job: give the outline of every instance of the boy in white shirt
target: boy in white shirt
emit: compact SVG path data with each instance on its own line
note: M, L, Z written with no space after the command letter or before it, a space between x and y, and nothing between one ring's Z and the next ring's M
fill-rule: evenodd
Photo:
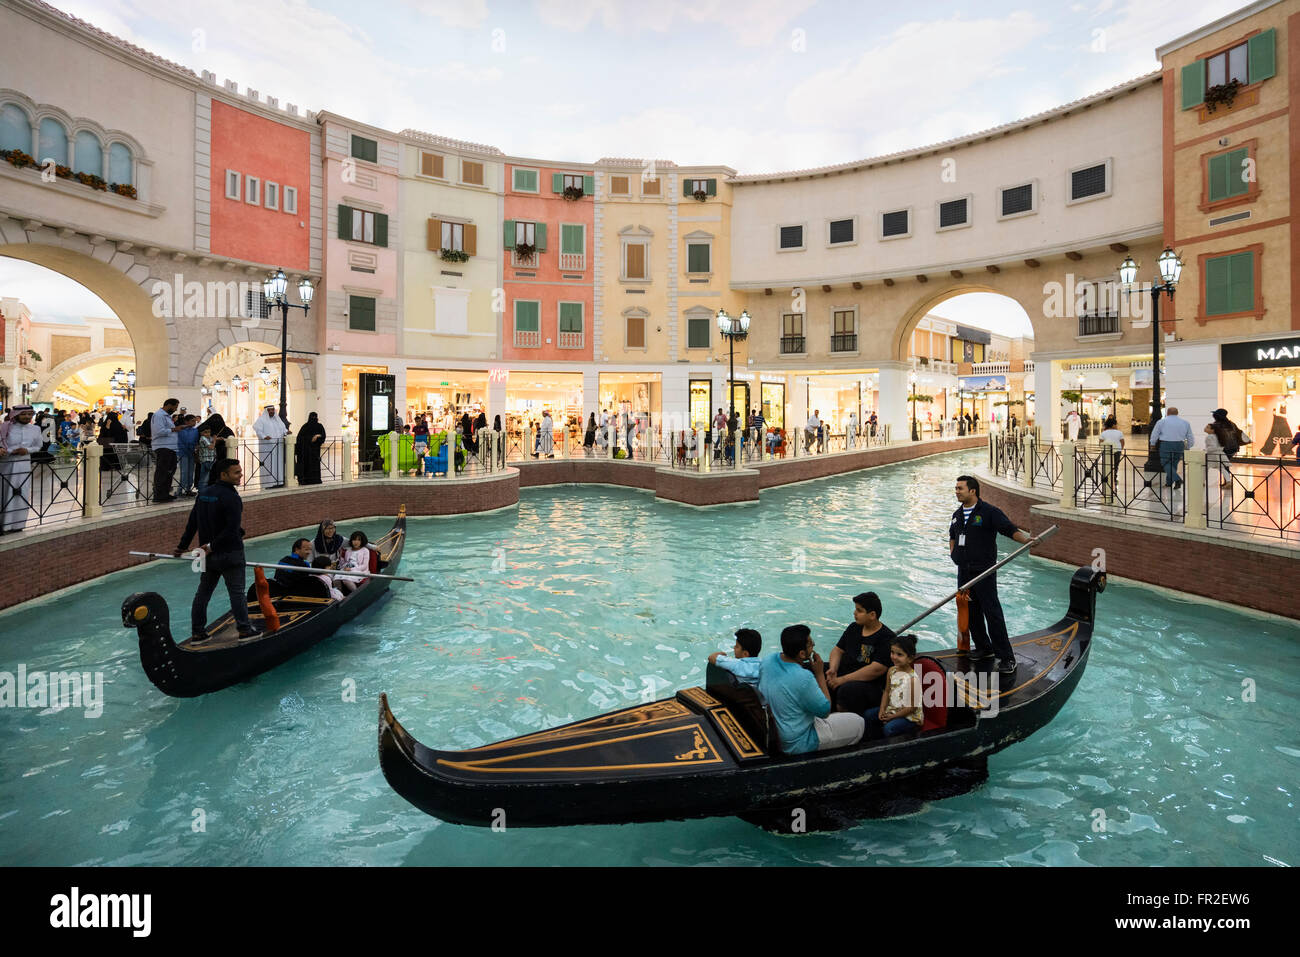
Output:
M732 656L728 657L725 652L714 652L708 657L709 662L735 675L740 682L757 690L761 662L759 658L762 643L760 633L754 629L742 628L735 632L736 641L733 648Z

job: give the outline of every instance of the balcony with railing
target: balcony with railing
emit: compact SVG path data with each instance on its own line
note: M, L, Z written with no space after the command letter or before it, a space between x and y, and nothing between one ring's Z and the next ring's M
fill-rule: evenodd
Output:
M1079 315L1078 320L1078 337L1084 337L1122 334L1119 314L1113 311Z
M856 352L857 348L857 336L853 333L842 333L832 335L831 340L831 353L852 352Z
M567 253L561 252L559 255L559 268L563 271L576 272L585 270L585 253Z
M584 347L585 335L584 331L560 331L558 334L558 347L562 349L580 349Z
M532 251L522 254L515 248L511 253L511 263L514 268L535 268L538 266L539 258L537 251Z
M801 335L787 335L780 338L780 353L783 355L801 355L805 353L805 337Z
M514 333L514 345L518 348L539 348L541 343L540 331L532 330L533 331L516 329Z

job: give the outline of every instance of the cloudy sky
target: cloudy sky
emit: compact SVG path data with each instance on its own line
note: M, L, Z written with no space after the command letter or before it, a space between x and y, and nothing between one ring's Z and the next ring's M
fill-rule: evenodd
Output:
M1154 48L1239 8L1246 0L1094 0L1072 3L786 0L399 0L368 4L339 0L53 0L56 7L171 60L310 109L325 109L395 131L409 127L499 147L511 155L589 161L608 156L667 158L681 164L720 163L747 174L819 166L930 144L1035 114L1155 70ZM0 294L46 297L31 306L37 314L92 314L95 303L11 261L0 260ZM938 310L951 318L996 329L1004 309L980 310L976 297L962 297Z

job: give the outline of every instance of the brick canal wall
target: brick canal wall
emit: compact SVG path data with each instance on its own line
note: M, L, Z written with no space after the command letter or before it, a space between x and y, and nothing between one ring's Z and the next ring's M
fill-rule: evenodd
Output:
M175 547L183 533L192 502L143 507L61 528L0 538L0 608L6 607L149 560L127 555L129 551L167 552ZM251 536L314 525L327 516L342 524L341 534L348 534L347 522L364 517L395 516L403 503L409 516L471 514L518 505L519 473L513 469L490 476L451 482L435 480L378 480L261 492L244 499L243 525Z
M1020 527L1035 533L1055 523L1061 527L1058 533L1033 550L1033 554L1073 565L1091 565L1099 556L1093 550L1104 551L1105 569L1110 576L1148 583L1202 598L1211 598L1291 618L1300 618L1300 547L1289 546L1276 539L1239 539L1217 532L1184 528L1181 524L1108 516L1058 506L1056 498L997 479L980 469L982 498L1003 510Z

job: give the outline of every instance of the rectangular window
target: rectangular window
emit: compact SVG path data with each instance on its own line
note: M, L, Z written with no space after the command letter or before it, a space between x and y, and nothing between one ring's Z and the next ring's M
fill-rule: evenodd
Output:
M687 249L688 273L711 273L711 245L707 243L687 243Z
M583 333L583 304L579 302L560 302L559 307L559 332L564 333Z
M484 165L480 162L474 162L466 160L462 160L461 165L461 182L468 185L484 185Z
M1242 85L1255 84L1274 76L1276 72L1276 28L1271 28L1250 37L1245 41L1208 58L1195 60L1181 69L1181 109L1186 110L1203 105L1207 89L1235 81Z
M1207 316L1219 316L1248 313L1256 308L1255 295L1255 255L1252 250L1223 256L1205 259L1205 308Z
M523 169L515 167L512 171L512 190L519 192L527 192L534 193L538 192L538 171L531 169Z
M1106 163L1072 171L1071 176L1071 199L1076 200L1104 193L1108 191Z
M581 174L564 174L562 183L563 189L576 189L585 194L585 177Z
M780 351L784 354L801 354L805 351L804 330L804 316L801 312L782 315L782 335L780 345Z
M241 196L241 175L238 171L227 170L225 176L225 195L227 199L239 200Z
M625 248L625 267L624 278L633 279L646 279L646 246L642 243L626 243Z
M843 243L852 243L855 239L855 223L853 218L829 222L829 241L831 245Z
M891 237L906 236L910 231L910 218L908 209L882 213L881 236L887 238Z
M560 270L581 270L585 268L585 226L581 224L561 224Z
M627 176L610 176L610 195L626 196L630 194L630 178Z
M294 187L284 186L283 207L283 211L288 214L294 215L298 214L297 189Z
M1034 211L1034 187L1032 183L1001 190L1001 216L1006 217Z
M360 241L368 243L374 243L375 214L370 211L353 209L352 214L352 229L350 238L355 241Z
M515 221L515 246L524 245L536 247L536 224L531 222Z
M1248 84L1248 47L1245 42L1207 59L1206 64L1206 84L1207 88L1225 84L1234 80L1243 85Z
M804 244L803 239L803 225L779 226L779 249L798 249L803 248Z
M706 349L710 347L710 332L712 321L710 317L689 317L687 321L688 340L687 347L694 349Z
M683 193L685 197L690 198L711 197L716 195L716 179L683 178Z
M833 314L833 328L831 348L831 352L851 352L856 351L857 347L855 327L855 313L851 310L835 310Z
M348 326L349 330L358 331L376 331L376 299L352 295L349 299Z
M645 334L645 318L641 316L628 316L626 320L626 348L633 349L646 349Z
M437 154L421 152L421 175L427 176L440 179L444 178L444 156Z
M968 199L964 198L939 203L939 229L967 224L968 219Z
M245 199L246 203L254 205L260 205L260 181L257 177L249 176L245 176Z
M441 225L441 249L445 249L457 251L464 251L464 224L454 223L444 221Z
M279 184L268 181L265 185L264 205L269 209L274 210L279 210Z
M1240 148L1230 152L1210 157L1207 162L1207 196L1210 203L1246 194L1250 191L1250 183L1247 175L1249 155L1249 148Z
M657 196L661 195L661 181L657 178L643 178L641 184L641 192L643 196Z
M360 159L373 163L377 163L377 141L354 134L351 137L351 156Z
M262 319L269 318L270 310L268 302L261 291L248 290L246 294L245 307L245 317L254 318Z
M515 327L514 338L514 346L522 348L533 348L540 347L541 342L540 331L540 301L534 301L516 300L514 306Z

